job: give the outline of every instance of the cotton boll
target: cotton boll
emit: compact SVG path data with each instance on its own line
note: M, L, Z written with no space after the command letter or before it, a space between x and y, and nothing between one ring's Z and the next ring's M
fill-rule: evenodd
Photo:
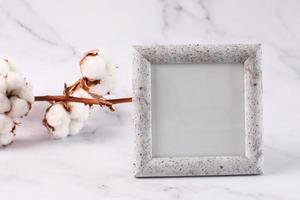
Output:
M86 105L82 103L69 102L68 104L70 108L70 115L71 119L78 119L84 121L86 121L88 118L90 113L90 109L89 105ZM84 90L80 88L73 92L72 96L74 97L85 98L91 98L91 96Z
M107 65L107 70L109 75L106 78L109 83L108 82L108 87L109 91L112 91L115 87L116 83L115 72L115 66L114 66L109 62Z
M3 59L0 59L0 74L5 74L10 71L10 69L9 65L7 61Z
M74 135L78 134L80 130L81 130L84 125L84 123L82 121L78 120L72 120L69 126L70 135Z
M7 88L6 78L4 78L0 73L0 93L5 94L6 94Z
M7 116L4 114L0 114L0 134L4 128L4 127L6 124L6 120Z
M107 61L106 68L106 70L108 74L109 75L113 76L115 73L115 66L113 65L112 64L110 61Z
M11 144L13 141L14 137L14 133L8 132L10 133L4 133L6 134L0 133L0 145L4 146L7 145Z
M18 91L18 96L23 99L24 99L30 103L32 104L34 101L34 97L33 90L31 84L27 83L25 86Z
M68 124L63 124L63 125L56 127L55 126L55 130L52 133L53 138L58 139L66 138L69 134L69 129Z
M0 115L0 134L6 134L12 132L15 126L15 124L12 118L8 117L7 115L1 114Z
M0 59L0 113L4 113L0 115L0 145L5 145L9 144L13 141L14 135L13 131L14 131L16 125L13 119L18 117L22 117L26 115L29 111L31 109L31 105L34 101L34 95L33 97L32 87L28 84L23 76L19 71L14 62L10 60Z
M104 79L102 79L100 83L106 85L108 92L111 92L114 88L115 84L115 80L114 76L109 76L105 77Z
M7 86L8 91L13 91L22 89L26 84L26 82L24 78L20 73L14 72L9 72L8 71L6 80Z
M116 85L116 80L115 76L110 76L106 78L110 79L109 82L108 86L109 85L108 87L110 91L110 92L114 90Z
M7 59L7 62L9 66L10 71L15 72L21 73L20 72L19 67L17 65L14 60L10 59Z
M57 104L52 105L46 114L45 118L46 118L48 124L53 127L57 127L61 126L65 124L69 124L70 122L70 118L69 113L68 113L63 105L59 103L55 103Z
M111 76L107 76L102 79L101 78L100 84L97 84L90 87L90 92L101 96L107 95L112 90L114 86L114 78Z
M87 56L82 60L80 65L82 76L91 79L95 80L99 80L105 76L106 76L107 73L106 68L106 62L104 58L100 55L99 54L95 55L89 55Z
M85 98L92 98L86 91L80 88L78 89L72 93L73 98L74 97Z
M60 103L56 103L51 106L47 112L45 117L47 124L46 126L50 126L52 128L48 129L52 132L53 138L59 139L60 138L64 138L68 136L69 132L69 125L71 120L68 112L64 106L64 105ZM53 127L53 131L52 129Z
M20 98L13 96L15 97L10 98L11 108L8 114L9 116L13 118L22 117L26 115L29 111L30 110L30 106L26 100Z
M1 92L0 94L0 113L3 113L8 112L11 108L11 104L9 100L6 95L2 94Z
M101 96L107 95L108 91L109 91L107 85L101 84L97 84L90 87L90 92Z
M88 119L90 112L89 106L82 103L69 102L68 104L70 108L70 115L71 119L77 119L82 121L86 121Z

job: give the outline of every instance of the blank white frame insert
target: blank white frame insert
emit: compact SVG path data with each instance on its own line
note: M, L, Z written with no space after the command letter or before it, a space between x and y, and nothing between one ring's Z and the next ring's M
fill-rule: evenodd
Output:
M245 151L244 88L243 65L239 64L160 64L152 66L151 75L151 89L152 96L151 100L152 112L152 153L153 157L170 157L179 156L183 157L206 156L216 156L245 155Z

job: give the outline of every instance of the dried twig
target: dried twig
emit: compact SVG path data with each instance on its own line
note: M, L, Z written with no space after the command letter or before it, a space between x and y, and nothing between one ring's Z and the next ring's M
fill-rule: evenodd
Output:
M99 98L101 97L91 99L89 98L82 98L66 96L51 96L47 95L45 96L35 96L35 101L40 101L59 102L73 102L82 103L90 105L95 105L106 106L110 108L112 105L117 104L124 103L128 103L132 102L132 98L123 98L113 99L109 99Z

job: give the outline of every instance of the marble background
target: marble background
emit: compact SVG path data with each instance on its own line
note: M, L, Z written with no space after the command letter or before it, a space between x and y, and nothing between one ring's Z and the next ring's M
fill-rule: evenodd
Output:
M131 96L131 45L136 44L226 43L246 43L259 42L263 44L264 124L265 164L265 174L261 176L178 178L137 179L133 178L132 170L134 133L131 119L132 105L119 105L114 113L99 109L94 111L91 119L80 135L62 140L51 140L41 122L47 103L36 103L28 118L21 120L22 126L17 129L17 138L12 146L0 150L0 199L44 199L150 199L265 199L299 199L300 159L300 16L300 1L294 0L168 0L149 0L145 1L131 0L124 1L120 0L103 1L97 0L54 0L50 1L28 0L0 0L0 56L16 60L23 72L34 85L36 95L59 94L62 90L64 82L72 82L80 76L78 62L84 51L99 47L104 48L118 68L117 74L119 82L114 95L118 97Z

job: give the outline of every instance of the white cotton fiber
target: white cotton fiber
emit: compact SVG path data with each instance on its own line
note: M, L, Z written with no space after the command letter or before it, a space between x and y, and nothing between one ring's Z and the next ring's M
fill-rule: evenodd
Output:
M4 114L0 114L0 134L5 134L13 131L11 130L14 128L15 124L12 118L11 118Z
M82 128L84 126L84 122L79 120L72 120L69 126L70 134L70 135L74 135L79 133L79 132Z
M30 109L32 104L34 101L34 97L32 89L30 85L19 71L15 63L10 60L0 59L0 145L5 145L9 144L13 141L14 135L12 132L15 126L14 118L18 118L27 115Z
M7 96L1 93L0 94L0 113L4 113L10 111L11 107L11 105L10 101L7 97Z
M34 97L32 85L29 83L28 83L23 86L25 87L23 87L17 91L17 93L20 98L24 99L30 103L32 104L34 101Z
M14 96L10 98L11 108L8 114L10 117L15 118L22 117L26 115L29 112L30 108L30 107L27 101L25 100Z
M90 112L89 105L86 105L82 103L69 102L68 104L70 108L70 115L71 119L77 119L82 121L86 121L88 119Z
M12 72L16 72L21 73L18 66L15 62L15 61L11 59L7 59L7 62L9 66L10 71Z
M7 95L6 94L7 90L7 86L6 79L3 75L0 74L0 93Z
M114 65L109 61L107 61L106 66L106 70L108 75L113 76L114 76L115 70L116 69Z
M71 96L75 97L86 98L93 98L88 94L89 93L84 90L80 88L78 89L77 90L73 92Z
M69 113L68 113L63 105L59 103L56 103L52 105L46 114L46 119L49 125L54 126L52 127L57 127L61 126L65 124L68 124L70 121Z
M63 124L60 126L55 127L55 129L52 133L53 138L57 139L66 138L69 134L69 124L65 123L67 124Z
M102 96L106 95L112 91L115 85L115 77L114 75L115 71L115 67L105 56L102 50L94 50L92 54L88 54L82 59L81 64L81 68L82 76L86 77L91 80L98 80L101 82L99 83L90 85L90 92L96 94L100 96Z
M14 133L13 133L9 132L11 133L6 133L4 134L0 133L0 145L4 146L12 143L14 138Z
M0 74L6 75L5 74L10 71L10 69L9 65L6 60L2 59L0 59Z
M83 77L87 77L87 78L95 80L99 80L104 77L105 77L107 72L106 69L106 63L103 57L99 55L94 55L96 56L88 56L82 61L81 66L81 72Z
M74 135L78 133L80 133L79 132L83 126L85 121L88 119L89 115L89 107L83 104L79 103L70 102L65 106L64 107L61 103L57 103L53 104L47 112L45 116L46 121L47 123L46 125L53 136L53 137L57 139L61 139L66 137L69 135Z
M100 80L100 84L96 84L91 86L90 88L90 92L101 96L107 95L110 91L111 92L114 87L115 83L114 78L111 76L108 76L104 77L104 78Z
M14 91L19 90L25 87L26 86L26 82L25 79L20 73L16 72L8 72L6 76L7 89L10 93L10 91Z

